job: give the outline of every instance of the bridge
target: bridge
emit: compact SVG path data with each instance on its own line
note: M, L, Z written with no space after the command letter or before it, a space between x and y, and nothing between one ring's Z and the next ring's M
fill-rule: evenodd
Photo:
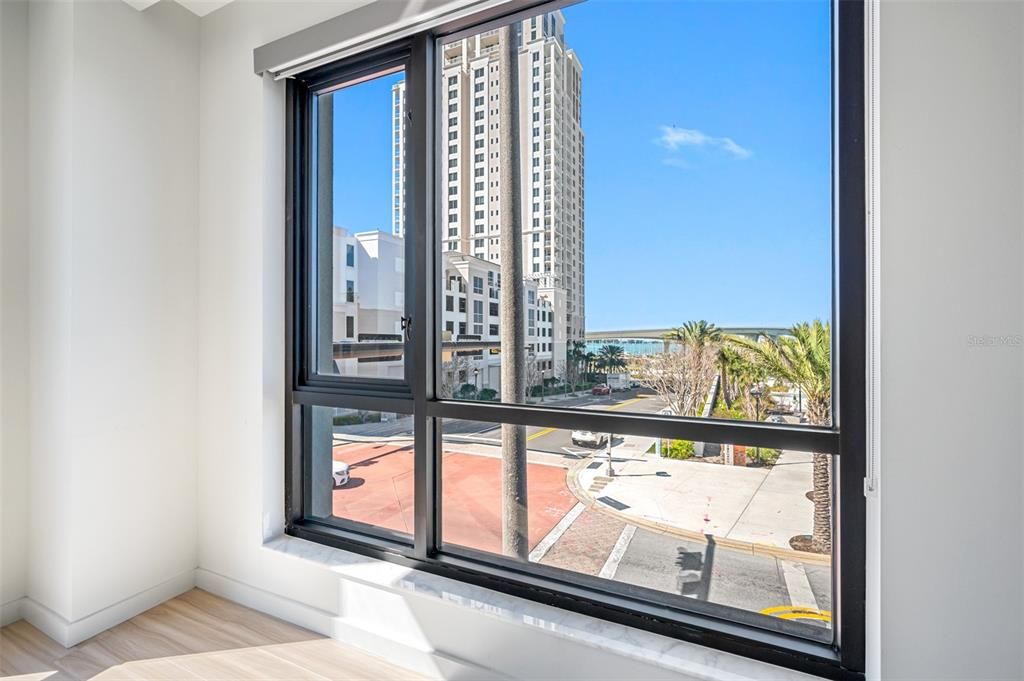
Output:
M358 359L366 361L384 361L401 359L405 349L405 344L399 335L363 335L356 341L334 341L333 346L333 355L335 360ZM652 340L665 341L665 335L675 330L671 328L658 329L591 331L585 333L585 341L644 340ZM489 352L493 354L500 351L501 344L496 341L483 340L478 336L464 336L457 340L444 339L440 344L443 352ZM720 327L719 331L726 335L744 336L755 339L762 335L776 338L789 333L789 328L773 327Z
M638 339L653 340L664 340L666 334L673 332L676 328L657 328L649 329L610 330L600 331L586 331L584 339L588 341ZM781 327L717 327L723 335L732 335L756 338L762 335L777 338L790 333L790 329Z

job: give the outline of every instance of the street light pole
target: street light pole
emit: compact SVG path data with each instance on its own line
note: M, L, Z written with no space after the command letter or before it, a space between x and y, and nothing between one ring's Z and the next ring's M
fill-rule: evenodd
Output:
M607 475L614 478L615 474L612 464L612 445L614 438L614 434L609 432L608 436L607 449Z
M755 397L755 417L759 422L761 417L760 410L760 397L762 393L760 387L755 385L750 391L751 396ZM759 447L755 445L755 457L760 462Z

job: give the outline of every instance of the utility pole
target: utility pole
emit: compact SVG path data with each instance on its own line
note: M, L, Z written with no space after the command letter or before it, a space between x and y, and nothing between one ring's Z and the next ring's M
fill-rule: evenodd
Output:
M502 402L520 404L525 403L524 295L522 249L520 142L518 87L518 40L519 26L517 22L499 29L499 120L500 136L499 151L500 271L503 284L501 288L501 380ZM502 547L504 555L529 560L528 533L526 431L523 425L502 424Z

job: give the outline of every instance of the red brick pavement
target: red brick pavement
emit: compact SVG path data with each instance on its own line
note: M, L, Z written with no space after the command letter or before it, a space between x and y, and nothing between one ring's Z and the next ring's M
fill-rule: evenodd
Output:
M584 511L540 561L543 564L590 575L598 575L625 527L626 523L605 514L589 510Z
M351 483L334 491L333 512L335 516L411 534L413 530L413 448L389 443L373 444L338 444L333 451L334 459L350 464ZM500 459L455 451L445 451L442 464L442 537L445 542L496 553L501 551ZM531 463L527 466L530 547L534 547L577 502L565 484L566 471L562 468Z

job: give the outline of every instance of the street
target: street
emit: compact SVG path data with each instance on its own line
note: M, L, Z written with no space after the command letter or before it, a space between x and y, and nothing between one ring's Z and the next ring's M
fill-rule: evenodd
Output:
M600 410L620 410L639 413L655 413L666 407L663 401L655 395L643 391L631 390L603 396L587 395L573 398L553 400L545 403L562 408L580 408ZM571 431L553 428L527 427L528 448L534 451L551 453L572 459L592 452L588 448L571 443ZM500 425L490 423L461 421L457 428L459 435L469 435L500 442Z
M730 468L708 463L660 460L645 452L647 441L616 437L616 466L625 466L625 451L639 464L673 469L677 473L603 478L604 448L593 449L572 444L569 430L532 427L528 428L528 514L530 561L754 613L764 613L784 621L777 626L798 627L803 634L824 640L830 635L831 571L827 558L798 554L776 544L772 547L725 539L728 533L713 523L696 524L698 531L674 531L633 518L615 508L615 500L601 493L604 485L627 484L637 495L652 497L660 485L672 485L681 465L690 474L718 474ZM500 425L463 421L446 421L444 431L442 469L442 541L449 547L461 546L493 553L501 552L501 464ZM408 435L335 441L334 459L350 465L351 481L333 492L333 515L411 534L413 526L413 451ZM658 397L627 392L604 396L586 396L556 401L559 407L656 412L664 406ZM710 486L693 477L701 507L679 507L677 518L706 515L711 507ZM781 495L783 505L808 503L801 493ZM735 469L744 479L765 474L765 470ZM767 483L751 482L759 490ZM792 470L778 469L780 474L792 474ZM581 480L589 490L578 489ZM795 487L804 489L798 477Z

